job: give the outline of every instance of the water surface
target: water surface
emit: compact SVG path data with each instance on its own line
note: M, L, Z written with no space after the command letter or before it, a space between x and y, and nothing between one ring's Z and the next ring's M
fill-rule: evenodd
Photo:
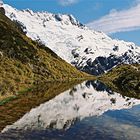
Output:
M11 124L6 126L1 130L0 139L4 140L17 140L21 139L26 140L59 140L94 140L92 139L99 140L139 140L140 136L140 100L128 97L123 96L120 94L112 91L102 83L95 81L86 81L82 83L74 86L72 85L69 90L65 87L66 91L62 91L62 93L47 101L41 102L39 106L33 107L29 110L21 117L17 118L17 120Z

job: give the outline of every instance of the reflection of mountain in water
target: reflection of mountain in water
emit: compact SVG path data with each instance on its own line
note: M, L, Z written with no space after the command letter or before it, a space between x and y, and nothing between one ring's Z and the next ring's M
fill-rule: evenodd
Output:
M109 94L112 93L109 89L102 84L101 84L97 81L89 81L83 83L76 86L72 89L64 92L53 99L43 104L42 104L38 107L33 109L28 113L26 114L19 120L12 125L11 126L7 126L3 131L3 132L8 130L11 129L31 129L35 130L49 128L63 129L67 129L77 120L81 120L84 118L91 116L99 116L103 114L105 112L109 110L118 110L126 108L130 108L134 105L140 104L140 100L135 99L121 96L121 95L117 93Z
M85 85L90 88L90 86L94 86L92 87L98 91L105 91L109 93L109 94L113 94L113 91L103 83L97 80L95 81L87 81Z

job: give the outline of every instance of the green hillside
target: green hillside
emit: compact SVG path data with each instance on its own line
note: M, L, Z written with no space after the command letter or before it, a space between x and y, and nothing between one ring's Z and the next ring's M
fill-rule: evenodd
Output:
M79 71L63 60L48 48L40 43L33 41L25 35L22 31L22 29L9 19L3 14L0 13L0 94L0 98L3 98L3 96L7 96L11 95L16 94L19 92L29 90L31 87L36 85L47 81L66 80L71 80L79 78L79 79L87 77L88 75L84 73Z
M101 79L111 87L117 91L126 94L124 95L128 95L134 97L140 98L140 65L138 64L129 65L125 64L127 65L120 65L113 69L109 72L101 76L100 79Z

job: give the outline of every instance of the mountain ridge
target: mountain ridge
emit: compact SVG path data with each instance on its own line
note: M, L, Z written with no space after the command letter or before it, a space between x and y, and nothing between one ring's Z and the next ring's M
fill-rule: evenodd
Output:
M26 33L27 31L27 36L31 37L34 40L38 40L49 47L51 49L59 56L80 70L94 75L99 75L108 71L114 67L120 64L127 64L140 63L140 48L131 42L120 41L118 40L112 39L105 34L104 33L91 30L89 28L82 24L71 15L54 14L46 12L34 12L31 10L19 10L15 9L8 5L3 6L6 10L6 14L10 19L18 21L22 23L25 27Z

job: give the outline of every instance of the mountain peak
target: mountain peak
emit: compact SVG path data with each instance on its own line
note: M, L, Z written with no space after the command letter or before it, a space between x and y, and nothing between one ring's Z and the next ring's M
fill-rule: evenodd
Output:
M54 18L55 16L56 21L62 22L63 23L67 25L71 24L79 27L84 26L84 25L79 22L73 15L69 14L53 14Z
M22 16L32 16L29 18L36 18L36 20L40 20L40 22L42 22L44 27L45 27L45 23L49 21L52 22L50 21L55 22L57 22L63 25L72 25L77 26L82 28L85 27L85 26L76 19L73 15L69 14L55 14L47 12L48 11L35 12L30 9L20 10L18 10L6 4L3 5L3 7L8 10L6 10L8 16L10 13L10 18L13 20L17 19L17 14L19 17L19 14L25 14Z

